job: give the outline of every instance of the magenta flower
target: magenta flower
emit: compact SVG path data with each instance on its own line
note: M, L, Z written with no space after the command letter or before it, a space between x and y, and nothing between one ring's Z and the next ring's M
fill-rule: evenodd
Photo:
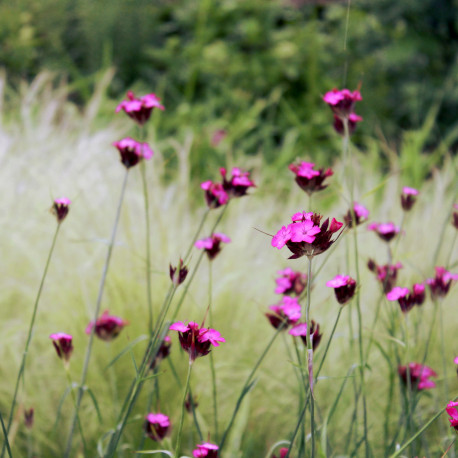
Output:
M363 119L362 117L353 112L348 115L348 129L349 135L352 135L356 129L357 123L362 121ZM343 120L338 116L334 113L334 121L333 126L337 133L342 136L345 136L345 129Z
M64 360L65 363L68 363L74 348L72 344L72 336L68 334L62 333L54 333L49 336L52 340L52 342L56 350L58 357Z
M211 139L211 146L215 148L222 142L227 135L227 131L223 129L217 129L217 130L213 132Z
M149 413L145 418L144 429L148 437L157 442L159 442L163 440L169 432L171 424L170 423L169 417L161 413Z
M452 223L456 230L457 229L458 231L458 204L454 204L453 209L454 207L453 217L453 221Z
M183 349L189 354L190 361L193 362L198 357L204 356L210 353L212 345L216 347L220 345L220 342L225 342L225 339L221 336L219 332L213 329L200 328L198 324L194 322L189 322L187 325L182 322L175 322L168 328L171 330L178 331L180 344Z
M377 280L382 284L383 290L386 294L393 289L396 283L398 270L404 266L399 262L394 265L390 265L388 264L380 266L375 263L371 258L368 262L368 267L372 272L376 273Z
M353 209L356 226L366 222L369 216L369 212L366 207L354 201L353 205ZM353 215L350 209L344 217L344 222L349 228L353 227Z
M152 370L160 364L162 360L168 357L170 353L171 342L171 338L169 336L165 336L164 340L163 340L155 357L152 361L150 365L150 369Z
M416 189L408 187L403 187L402 193L400 199L401 197L401 205L404 211L410 211L416 201L416 196L420 193Z
M315 164L308 162L302 161L296 164L290 164L288 168L296 175L295 181L303 191L310 195L314 192L325 189L328 185L323 185L323 181L329 176L333 176L333 172L329 167L326 171L322 168L315 170L314 168Z
M184 282L188 274L188 267L184 265L184 261L180 258L179 264L175 267L173 267L170 263L169 268L169 274L173 284L177 287Z
M401 308L402 312L406 313L412 309L415 305L420 306L422 305L425 299L425 289L424 285L420 283L421 284L414 284L411 293L408 288L400 287L394 287L386 296L389 301L398 301Z
M280 328L283 324L284 329L288 326L295 324L299 320L301 316L301 307L299 303L297 298L292 298L288 296L283 296L281 300L278 304L272 305L268 308L273 311L265 314L272 326L276 329Z
M160 99L153 93L145 95L137 99L132 91L127 91L127 100L122 101L116 108L116 113L122 110L130 117L140 125L143 125L150 118L152 110L155 108L159 108L160 110L164 110L164 106L160 104Z
M290 329L289 334L295 337L300 337L302 340L304 345L307 346L307 323L299 323ZM320 325L313 320L311 320L310 335L312 343L312 349L315 350L318 346L321 340L322 336L320 333Z
M320 228L322 216L314 212L304 213L297 213L292 216L292 221L287 227L283 226L272 239L271 245L279 249L286 245L293 254L289 259L295 259L305 255L309 257L320 254L328 249L336 240L331 240L332 236L342 228L343 223L339 222L334 219L329 224L329 218L325 220Z
M335 295L338 302L342 305L346 304L354 296L356 288L356 281L348 275L338 275L326 283L326 286L329 287L334 288Z
M95 325L95 334L102 340L106 341L110 341L117 337L122 330L125 325L130 324L124 320L119 317L109 315L109 311L105 310L101 316L97 319L95 323L91 321L85 330L86 334L90 334Z
M284 447L280 449L279 452L280 453L279 458L285 458L288 452L288 448L286 448ZM276 455L272 455L272 458L277 458Z
M240 197L245 195L250 187L257 187L254 183L250 178L250 172L242 172L240 168L234 167L231 172L231 178L227 180L226 176L227 172L225 168L220 168L220 172L222 176L223 180L222 184L223 188L228 194L229 198L236 197Z
M205 192L205 196L206 202L209 208L214 209L226 204L229 200L229 197L227 193L224 189L222 183L214 183L209 180L202 183L201 187Z
M400 229L399 227L395 225L391 222L385 223L377 223L375 222L368 225L368 230L375 231L380 238L385 241L389 242L399 233Z
M277 294L291 295L294 294L298 296L302 293L306 286L307 282L307 275L298 271L295 271L289 268L285 268L287 269L276 271L279 277L275 279L277 286L274 292Z
M198 449L193 450L193 457L196 458L218 458L218 451L219 447L217 445L207 442L204 443L199 445L198 443L197 448Z
M25 409L24 412L24 423L27 429L32 429L34 422L34 408L29 408L31 409Z
M353 109L356 102L362 100L361 94L358 90L352 91L345 89L339 90L335 88L333 90L326 93L323 98L324 102L328 104L332 110L335 116L336 116L342 120L347 120L353 112ZM359 121L354 120L355 123Z
M427 284L429 285L432 299L442 298L446 296L453 282L458 280L458 274L453 274L449 272L443 267L436 266L435 269L436 274L434 278L427 279Z
M412 389L420 391L426 389L430 389L435 387L436 385L434 381L430 380L431 377L437 377L437 373L429 367L418 363L412 362L408 364L410 375L410 384ZM407 386L407 366L398 366L398 372L403 383Z
M62 197L54 200L53 205L51 209L51 211L56 217L59 224L65 219L69 211L69 206L71 202L68 198L64 197Z
M231 239L223 233L215 233L210 237L205 238L196 241L195 247L199 249L204 249L209 259L212 260L218 255L221 250L221 243L230 243Z
M458 412L457 408L458 406L458 402L454 402L452 401L447 404L446 409L447 414L450 416L449 420L450 424L450 428L451 427L455 428L456 431L458 431Z
M120 154L122 164L127 168L133 167L137 164L143 159L148 160L153 156L153 152L147 143L140 143L129 137L126 137L117 142L112 143L118 150Z

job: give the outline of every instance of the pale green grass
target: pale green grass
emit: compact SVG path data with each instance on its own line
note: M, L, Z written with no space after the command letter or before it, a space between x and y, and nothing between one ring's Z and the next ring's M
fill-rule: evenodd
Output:
M42 73L30 87L23 87L13 114L0 110L0 146L2 211L0 317L2 325L0 353L0 409L7 416L35 296L56 223L48 211L53 198L67 196L72 200L70 214L63 224L41 300L26 371L25 389L20 391L20 407L35 407L34 446L37 456L60 456L66 441L72 409L70 398L66 399L56 433L52 434L58 403L66 388L65 374L48 337L50 333L61 331L73 334L75 349L71 361L72 380L79 381L87 338L83 330L93 315L98 285L124 171L112 142L127 134L132 123L120 114L108 123L97 118L105 84L100 85L90 105L82 112L67 100L66 85L53 89L50 76ZM219 392L220 432L226 425L245 378L274 331L262 314L278 299L273 293L275 272L285 266L306 270L305 259L287 261L288 252L270 247L270 238L253 228L273 234L288 221L292 213L307 208L307 197L297 188L288 169L275 170L264 164L261 157L251 157L234 164L252 171L258 187L250 196L233 201L219 229L233 239L213 263L214 325L228 341L214 352ZM103 424L98 424L94 407L85 395L81 412L87 439L95 454L95 444L105 432L116 426L107 363L128 344L147 331L143 199L139 169L130 171L128 187L102 307L131 322L112 345L96 340L87 383L94 393L102 410ZM206 207L189 201L199 181L189 174L189 151L199 132L190 132L185 125L175 138L161 139L160 131L150 138L156 156L147 165L152 213L152 239L153 299L156 315L168 286L168 263L175 263L185 251ZM227 456L262 457L273 443L288 438L296 423L298 396L294 369L280 337L259 370L257 386L244 403L228 447ZM454 232L449 219L457 166L446 156L443 170L433 170L430 179L423 184L418 202L408 216L397 256L404 264L398 284L408 287L432 274L432 261L443 223L447 225L438 264L457 261L457 251L450 253ZM399 188L412 183L400 181L395 156L388 180L379 169L381 151L375 144L372 151L355 153L356 198L371 210L371 221L400 221ZM357 335L349 335L348 314L352 313L356 332L356 312L351 305L344 312L321 375L334 378L320 381L315 392L319 408L318 423L326 415L349 368L358 362ZM315 282L312 298L312 317L322 325L324 343L332 328L338 306L325 282L339 272L355 275L354 269L346 270L346 246L353 246L344 236ZM387 387L387 365L374 346L367 370L369 429L374 455L379 457L383 438L383 412ZM363 226L358 228L360 245L361 293L366 344L380 287L365 266L369 256L381 264L386 263L386 246ZM198 397L204 437L212 430L212 408L209 360L202 358L195 363L191 384ZM329 455L342 455L353 403L351 379L328 429ZM457 296L456 287L445 300L445 334L451 394L456 395L458 385L452 360L456 354ZM328 189L314 199L313 209L340 220L348 208L338 190L342 167L336 149L335 174ZM178 319L202 321L207 304L207 263L205 259ZM177 424L180 408L181 391L177 387L167 363L162 364L160 373L161 409ZM430 300L410 313L412 323L419 322L419 342L411 349L412 361L421 361L424 342L433 308ZM134 450L140 437L146 399L146 388L123 438L123 448ZM440 398L442 384L439 377L438 388L420 402L417 413L420 426L449 400ZM134 373L130 355L125 355L114 365L121 403ZM430 450L444 449L448 427L445 418L440 418L441 428L434 426L427 436ZM167 163L161 153L165 148L174 149L179 163L168 185L163 183ZM187 358L180 352L177 337L173 336L172 359L184 383ZM13 449L19 457L26 454L26 433L19 415ZM426 362L441 374L440 346L437 333ZM188 437L191 418L186 418L183 445L188 454L197 439ZM392 425L396 424L400 409L396 382ZM381 322L376 329L377 341L385 345L388 338ZM202 170L199 179L218 179L218 170ZM203 232L205 237L219 210L212 211ZM322 255L313 262L316 270L327 255ZM138 359L144 347L140 343L133 351ZM192 270L197 256L195 250L189 266ZM313 150L304 152L304 158L313 158ZM383 304L384 308L398 309L397 304ZM148 439L146 447L156 446ZM159 116L174 116L166 111Z

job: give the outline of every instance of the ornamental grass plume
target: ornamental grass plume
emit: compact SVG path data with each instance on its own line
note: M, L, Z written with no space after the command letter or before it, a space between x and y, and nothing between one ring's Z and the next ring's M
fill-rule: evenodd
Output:
M150 413L145 416L144 429L145 432L148 437L157 442L161 442L167 435L170 431L171 425L169 417L161 413Z
M72 335L67 334L63 333L54 333L49 336L53 344L59 358L63 359L65 363L68 363L71 356L74 348L72 344Z
M415 390L420 391L433 388L436 386L435 382L429 378L433 377L437 377L437 373L434 370L427 366L419 363L412 362L408 364L410 377L410 387ZM407 376L408 372L407 370L407 366L398 366L398 373L404 385L407 386Z
M164 110L164 106L160 102L160 98L153 93L147 94L137 99L132 91L127 91L127 100L122 101L117 107L115 111L117 113L122 110L131 118L141 126L148 121L154 108Z
M102 340L106 341L110 341L117 337L125 326L129 323L121 318L116 316L109 315L109 311L105 310L101 316L95 321L97 322L91 321L85 331L88 336L91 332L93 327L95 326L95 334Z
M367 221L369 216L369 212L366 207L354 201L353 206L353 213L351 208L344 217L344 221L347 227L353 227L353 219L355 219L355 225L357 226ZM354 212L354 217L353 215Z
M184 263L183 259L180 259L179 264L175 267L173 267L170 263L169 268L169 272L170 278L174 286L176 287L183 283L185 280L187 276L189 271L187 266L184 265Z
M286 327L293 325L301 318L301 307L296 297L292 298L288 296L283 296L279 304L272 305L268 308L273 312L266 312L265 315L271 324L275 329L280 329L278 328L286 329Z
M414 204L415 204L417 196L419 193L419 191L413 188L409 187L403 187L403 189L400 197L402 209L405 211L410 211Z
M323 183L326 178L333 175L333 172L331 168L325 169L321 168L317 170L314 169L315 164L310 162L300 161L302 162L290 164L288 167L296 176L295 180L298 186L310 196L313 193L325 189L328 185L324 185Z
M219 448L217 445L207 442L205 442L205 443L197 445L197 449L193 450L193 457L196 458L218 458L218 452Z
M289 330L289 334L295 337L300 337L305 347L307 347L307 323L303 322L304 323L299 323L294 326ZM322 339L322 335L320 332L320 325L313 320L311 320L310 333L310 337L312 344L312 349L315 350L318 346Z
M221 243L230 243L231 239L226 235L222 233L215 233L208 237L196 241L195 246L198 249L204 249L210 261L214 259L220 252L222 248Z
M289 259L296 259L303 256L312 257L322 253L328 249L338 239L331 240L333 235L342 228L343 223L339 222L333 218L330 224L328 218L320 225L322 217L320 214L311 212L294 213L291 218L293 222L287 226L283 226L272 239L271 245L279 249L286 245L293 254Z
M53 205L51 209L51 211L56 217L59 224L65 219L69 211L69 207L71 203L71 202L68 198L64 197L62 197L54 200Z
M334 288L335 295L337 300L339 304L344 305L351 300L355 293L356 287L356 281L348 275L337 275L331 280L326 283L326 286L329 287Z
M136 141L130 137L126 137L117 142L112 143L119 151L122 164L128 169L136 165L143 159L147 160L151 159L154 153L146 142L142 143Z
M381 265L377 265L376 262L369 258L367 265L369 269L376 274L377 280L381 283L384 293L387 293L393 289L396 284L398 270L404 266L399 262L393 265L389 264Z
M420 306L422 305L425 299L425 286L421 283L419 284L414 284L412 288L412 293L408 288L402 287L395 287L385 295L389 301L398 301L399 304L403 313L406 313L412 309L415 305Z
M368 230L376 232L379 237L384 241L388 243L400 232L400 228L391 222L385 223L377 223L375 222L368 225Z
M434 278L427 279L427 284L429 285L431 296L433 300L438 298L445 297L449 291L451 287L453 282L458 280L458 274L453 274L449 272L443 267L438 266L434 268L436 273Z
M446 411L449 416L450 427L453 427L458 433L458 409L457 411L458 406L458 402L455 402L451 401L447 404L446 409Z
M307 275L299 271L295 271L290 268L285 268L287 269L277 271L278 276L275 280L277 286L276 287L274 292L277 294L290 295L294 295L299 296L304 290L307 284Z

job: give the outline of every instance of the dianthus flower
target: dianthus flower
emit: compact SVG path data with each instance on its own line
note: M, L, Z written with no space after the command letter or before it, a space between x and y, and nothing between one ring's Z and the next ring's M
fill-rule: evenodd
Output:
M184 265L184 262L181 258L177 267L175 267L170 264L169 267L169 275L172 282L176 287L184 282L188 274L188 267Z
M389 301L398 301L401 308L402 312L406 313L412 309L415 305L420 306L422 305L425 299L425 289L424 285L420 283L421 284L414 284L411 293L408 288L402 287L394 287L386 296Z
M152 371L155 367L159 365L161 361L169 356L170 352L171 343L171 339L169 336L165 336L164 340L163 340L155 357L152 361L150 365L150 368Z
M313 212L307 213L303 212L292 215L292 223L287 226L283 226L272 239L271 245L279 249L286 245L293 254L289 259L295 259L305 255L309 257L320 254L327 250L337 239L331 240L332 236L342 228L343 223L339 222L333 218L330 224L328 218L320 225L322 215Z
M198 357L204 356L210 353L212 345L216 347L220 345L220 342L225 342L225 339L221 336L219 332L213 329L201 328L199 327L198 323L192 322L185 324L182 322L176 322L171 325L169 329L172 330L178 331L180 344L183 349L189 354L190 361L193 362Z
M457 229L458 231L458 204L454 204L453 209L454 207L453 217L453 219L452 223L456 230Z
M434 278L427 279L427 284L429 285L432 299L435 299L446 296L453 282L458 280L458 274L453 274L449 272L443 267L436 266L435 269L436 274Z
M434 381L430 380L431 377L437 377L437 373L429 367L418 363L412 362L408 364L410 375L410 384L411 388L420 391L426 389L434 388L436 385ZM398 372L404 384L407 385L407 366L398 366Z
M403 187L402 193L400 199L401 197L401 205L404 211L410 211L416 201L416 196L420 193L416 189L408 187Z
M353 207L354 217L356 224L356 226L366 222L369 216L369 212L366 207L354 201ZM344 217L344 222L349 228L353 227L353 215L351 210L348 210L347 214Z
M324 102L328 104L332 110L335 116L336 116L342 120L345 119L349 119L349 116L353 113L353 109L356 102L362 100L361 94L358 90L352 91L345 89L339 90L335 88L333 90L326 93L323 98Z
M294 164L290 164L288 168L296 175L295 180L299 187L309 195L310 195L314 192L325 189L328 185L323 185L323 181L329 176L333 175L332 169L328 168L326 171L322 168L315 170L314 168L315 164L310 162L301 161L301 162Z
M29 408L31 409L25 409L24 412L24 422L25 426L29 429L32 429L34 422L34 408Z
M229 200L229 197L227 193L224 189L222 183L214 183L209 180L204 182L200 186L205 192L205 196L206 202L209 208L214 209L226 204Z
M231 172L231 176L229 180L226 177L227 172L225 168L220 168L220 172L223 179L223 183L222 184L223 188L228 194L229 198L236 197L240 197L245 195L250 187L254 187L256 186L250 178L250 172L242 172L240 168L234 167Z
M298 271L295 271L290 268L285 268L287 269L277 271L278 276L275 281L277 286L274 292L277 294L290 295L294 294L298 296L302 293L306 286L307 282L307 275Z
M72 336L68 334L62 333L54 333L49 336L56 350L58 357L62 359L67 363L68 363L74 348L72 344Z
M356 129L357 123L363 121L362 117L353 112L348 115L348 129L349 135L352 135ZM344 123L340 117L334 114L334 121L333 126L337 133L342 136L345 136L345 130Z
M320 333L320 325L313 320L311 320L310 332L310 336L312 343L312 349L315 350L318 346L321 340L322 336ZM307 346L307 323L299 323L290 329L289 334L296 337L300 337L302 339L304 346Z
M356 281L348 275L338 275L326 283L326 286L329 287L334 288L335 295L338 302L342 305L346 304L347 302L351 300L355 293L356 287Z
M53 205L51 209L51 211L56 217L59 224L65 219L69 211L69 206L71 202L68 198L64 197L63 198L59 198L54 200Z
M391 222L385 223L377 223L375 222L368 225L368 230L375 231L380 238L386 242L390 242L399 232L400 228Z
M162 441L168 433L170 429L170 422L169 417L161 413L149 413L145 418L144 429L148 437L157 442Z
M279 452L280 453L278 458L285 458L288 452L288 448L286 448L284 447L280 449ZM276 455L272 455L272 458L277 458Z
M458 412L457 408L458 406L458 402L454 402L452 401L447 404L446 409L447 414L450 416L449 420L450 424L450 428L451 427L455 428L456 431L458 431Z
M152 110L155 108L159 108L160 110L164 110L164 106L160 104L160 99L153 93L145 95L137 99L132 91L127 91L127 100L122 101L116 108L116 113L122 110L130 117L140 125L143 125L150 118Z
M123 328L123 327L129 323L119 317L109 315L109 311L105 310L101 316L97 319L95 323L91 321L85 330L86 334L90 334L92 331L92 329L95 325L95 334L102 340L106 341L110 341L117 337Z
M133 167L137 164L143 159L148 160L153 156L153 152L147 143L140 143L129 137L126 137L117 142L112 143L118 150L120 154L122 164L127 168Z
M226 243L230 243L231 239L226 235L222 233L215 233L210 237L205 238L196 241L195 247L199 249L204 249L209 259L212 260L218 255L221 250L221 242Z
M193 457L196 458L218 458L218 451L219 447L217 445L207 442L205 442L205 443L197 445L197 449L193 450Z
M384 293L387 293L393 289L396 283L398 270L404 266L399 262L394 265L387 264L379 266L370 258L368 262L368 267L372 272L376 273L377 280L379 280L382 285Z
M265 314L272 326L276 329L280 328L283 324L285 330L287 326L295 324L301 317L301 307L299 303L297 298L292 298L288 296L283 296L279 304L272 305L268 308L273 311Z

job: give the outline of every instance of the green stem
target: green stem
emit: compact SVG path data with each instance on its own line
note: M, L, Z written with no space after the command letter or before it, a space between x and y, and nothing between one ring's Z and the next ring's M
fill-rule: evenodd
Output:
M199 423L197 419L196 410L196 406L194 402L194 398L192 392L191 387L189 387L189 396L192 413L194 423L199 437L200 441L203 441L203 437Z
M4 424L3 417L0 411L0 420L4 437L5 438L4 447L5 447L8 454L9 458L12 458L12 454L8 438L8 434Z
M51 246L45 266L39 287L35 301L32 316L29 327L25 348L16 381L14 393L9 417L6 429L6 434L9 434L16 405L17 398L20 380L24 375L27 356L33 333L34 326L37 314L39 302L44 285L51 259L55 246L61 224L58 223L53 237ZM8 442L7 439L3 445L1 457L3 458Z
M128 179L129 169L126 168L117 209L111 237L101 278L94 316L94 324L96 321L99 314L109 265L112 253L123 202ZM77 398L76 405L65 453L65 457L70 456L73 435L84 391L83 388L86 381L89 364L95 332L95 326L93 326L89 335L89 341L87 346L82 375Z
M193 363L190 359L189 363L187 377L184 391L181 406L181 413L175 448L175 456L177 457L181 456L179 455L181 444L181 440L184 418L184 413L185 407L186 397L189 387L191 372Z
M186 253L183 260L185 264L188 260L190 254L199 235L208 216L211 208L207 208L202 218L197 230L193 237L187 252ZM228 206L226 205L221 213L224 213L225 209ZM222 216L220 213L220 219L219 217L217 223L219 222Z
M444 384L444 393L445 399L449 399L449 389L448 382L447 365L447 361L444 335L443 312L443 301L439 300L438 304L439 310L440 327L441 343L441 348L443 368Z
M396 259L397 247L398 249L399 242L401 238L405 221L406 212L404 211L403 211L401 219L400 228L398 235L397 235L394 247L393 253L392 255L393 259Z

